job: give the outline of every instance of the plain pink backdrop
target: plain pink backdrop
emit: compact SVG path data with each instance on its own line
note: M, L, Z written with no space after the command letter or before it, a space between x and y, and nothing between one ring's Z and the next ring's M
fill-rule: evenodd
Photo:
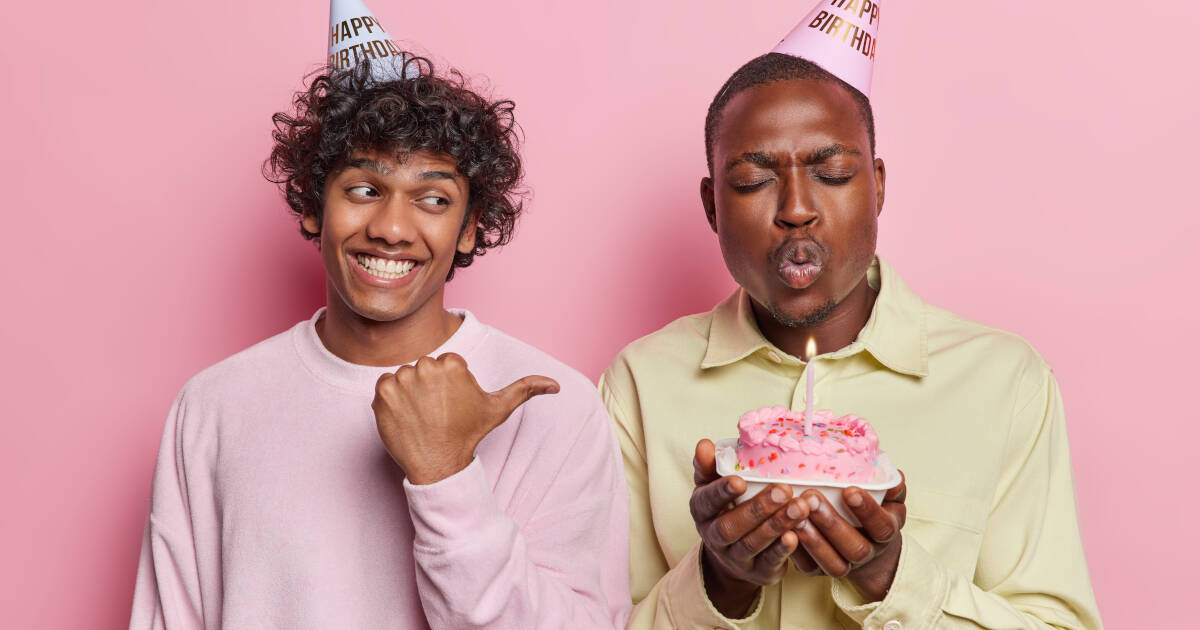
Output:
M325 1L112 2L5 2L0 50L0 171L4 225L0 453L0 613L7 628L118 628L126 626L152 470L165 412L178 388L194 372L307 316L323 302L322 267L259 168L270 147L270 120L324 56L328 7ZM873 98L889 178L879 250L926 300L1027 337L1055 368L1066 398L1084 540L1101 612L1110 628L1172 627L1188 616L1200 573L1192 526L1195 492L1177 493L1173 479L1194 478L1198 415L1191 397L1197 344L1190 281L1199 257L1200 219L1195 194L1198 3L1188 2L892 2L884 6ZM732 288L698 202L704 109L725 77L744 61L771 48L811 6L796 0L416 3L375 0L369 4L395 37L453 63L517 103L533 197L514 244L480 259L452 283L448 302L551 352L595 378L624 344L681 315L709 308Z

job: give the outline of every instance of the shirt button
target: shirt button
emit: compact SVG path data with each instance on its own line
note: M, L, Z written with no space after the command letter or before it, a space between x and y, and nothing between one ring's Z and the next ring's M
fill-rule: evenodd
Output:
M883 630L903 630L903 626L901 622L897 620L893 619L886 622L883 626Z
M769 358L772 362L779 363L782 361L782 357L775 351L771 351L768 355Z

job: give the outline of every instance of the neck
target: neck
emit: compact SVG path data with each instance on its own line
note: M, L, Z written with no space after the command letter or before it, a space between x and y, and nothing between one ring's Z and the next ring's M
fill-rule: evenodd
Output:
M350 309L332 287L327 287L327 311L316 324L316 331L323 344L331 353L348 362L361 365L387 367L410 363L429 354L448 340L463 322L458 317L444 309L441 289L416 311L396 320L386 321L373 320Z
M780 323L763 307L754 300L750 300L756 322L764 337L777 347L790 355L807 360L805 349L809 337L814 339L820 354L832 353L853 343L869 319L878 293L871 288L865 274L860 282L834 309L827 318L813 325L793 327Z

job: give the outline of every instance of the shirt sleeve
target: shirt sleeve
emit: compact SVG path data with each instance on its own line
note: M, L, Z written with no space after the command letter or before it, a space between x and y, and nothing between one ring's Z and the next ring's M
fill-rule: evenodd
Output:
M506 628L521 629L573 627L624 628L630 609L627 579L627 493L606 416L599 405L563 459L570 464L558 475L536 513L522 528L499 507L479 458L458 473L431 485L414 485L403 481L414 528L414 553L418 591L427 620L432 628Z
M867 629L916 628L1032 628L1100 629L1101 623L1090 583L1078 527L1064 414L1058 386L1049 368L1039 362L1032 378L1035 393L1016 409L1005 451L1005 461L981 545L979 560L973 579L950 570L911 537L903 537L898 569L891 590L881 602L863 603L848 581L834 581L832 598L843 612Z
M736 620L727 618L718 611L707 596L701 565L701 543L697 542L674 567L670 567L659 546L655 535L645 452L645 441L638 407L627 402L624 393L633 389L628 377L622 378L619 364L615 364L601 379L599 386L602 398L616 429L630 495L630 540L629 547L631 596L635 605L629 624L630 629L714 628L719 629L737 629L752 625L761 611L764 598L760 594L757 603L748 617ZM670 509L686 510L688 497L673 497L681 502Z
M190 524L190 513L182 447L182 429L185 406L182 392L174 403L166 423L153 479L151 504L144 533L135 588L130 625L130 630L186 630L203 628L204 614L196 552Z

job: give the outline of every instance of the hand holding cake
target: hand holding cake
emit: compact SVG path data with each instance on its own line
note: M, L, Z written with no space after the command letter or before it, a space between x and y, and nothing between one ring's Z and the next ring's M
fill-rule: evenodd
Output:
M824 496L815 490L808 490L799 496L809 507L809 518L795 530L800 544L791 560L798 570L809 575L823 574L837 578L846 577L866 601L881 601L888 591L896 574L902 542L900 532L906 520L905 494L906 487L902 477L900 483L887 491L880 504L861 489L851 486L842 490L842 498L862 526L856 528L843 519Z
M901 542L899 532L906 519L904 477L879 448L879 438L867 420L851 414L839 416L826 409L802 414L776 405L748 411L738 419L738 437L717 443L716 469L719 474L740 477L747 489L735 498L736 502L758 501L767 488L785 488L801 502L805 516L793 527L797 547L791 555L792 563L805 574L848 578L864 598L880 600L890 587L898 561Z
M703 544L702 565L706 589L714 606L727 617L738 618L746 613L760 587L778 582L786 572L788 559L798 549L799 539L794 529L808 517L808 504L799 497L793 497L791 489L783 484L774 484L751 499L731 508L729 503L746 492L746 481L736 476L718 475L713 442L702 439L697 445L693 462L695 487L690 500L691 514Z

